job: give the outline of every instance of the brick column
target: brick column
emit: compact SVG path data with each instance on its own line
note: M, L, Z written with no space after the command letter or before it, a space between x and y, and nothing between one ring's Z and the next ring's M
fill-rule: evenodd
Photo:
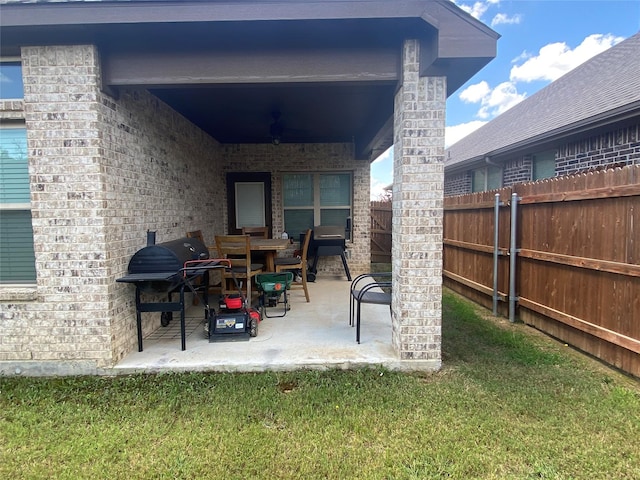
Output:
M445 110L446 98L446 77L419 77L419 41L409 40L403 45L402 85L395 98L394 143L393 232L392 254L394 277L392 309L393 313L393 345L406 369L437 369L441 367L442 257Z
M111 334L109 321L111 284L108 271L104 224L105 200L99 129L99 63L96 49L92 46L33 46L22 49L25 119L27 128L32 211L39 303L32 305L33 318L22 327L30 334L26 342L31 350L31 359L35 361L85 361L103 366L111 363Z

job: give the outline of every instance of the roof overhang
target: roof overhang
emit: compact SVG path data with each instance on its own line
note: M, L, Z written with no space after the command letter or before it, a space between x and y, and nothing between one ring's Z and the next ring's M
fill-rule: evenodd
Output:
M95 44L99 49L103 64L103 84L107 91L146 88L222 143L270 143L274 111L279 113L283 142L298 143L353 142L357 158L372 159L393 143L393 101L399 84L402 44L405 39L419 39L421 47L420 74L446 76L450 95L495 56L498 35L447 0L277 0L271 1L212 1L15 2L3 4L0 19L0 46L2 55L15 55L25 45Z
M450 176L487 165L487 159L492 164L502 164L522 156L535 154L559 148L563 145L589 137L597 136L611 131L615 129L620 129L638 124L640 116L640 102L632 102L620 108L613 109L577 122L558 128L543 133L505 146L497 149L488 151L465 160L453 163L453 159L445 160L445 173Z

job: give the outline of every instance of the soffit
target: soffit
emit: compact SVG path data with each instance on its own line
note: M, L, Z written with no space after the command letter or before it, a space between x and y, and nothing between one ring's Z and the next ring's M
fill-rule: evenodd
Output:
M3 5L1 37L4 54L21 45L34 45L89 42L98 45L103 62L103 84L110 90L146 88L222 143L270 143L272 114L279 111L283 143L353 142L357 158L372 159L392 144L393 104L400 77L401 45L405 38L419 38L423 49L421 73L447 76L450 94L494 57L497 35L446 1L342 1L307 2L282 0L270 2L74 2Z

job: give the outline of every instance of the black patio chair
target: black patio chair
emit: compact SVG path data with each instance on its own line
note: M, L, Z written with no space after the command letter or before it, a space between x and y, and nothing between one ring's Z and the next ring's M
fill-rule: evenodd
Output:
M356 328L356 342L360 343L361 304L366 303L370 304L389 305L391 314L391 302L392 298L391 291L392 285L391 276L391 272L380 272L378 273L368 273L360 275L353 280L350 289L350 308L349 325L354 327L354 319Z

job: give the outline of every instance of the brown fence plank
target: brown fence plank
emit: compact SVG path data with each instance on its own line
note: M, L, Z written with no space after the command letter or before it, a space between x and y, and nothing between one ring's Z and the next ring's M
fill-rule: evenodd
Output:
M520 305L542 314L553 319L561 321L565 324L622 347L632 351L636 353L640 353L640 340L619 334L619 333L566 314L525 298L520 297L519 300Z
M370 204L370 212L371 222L370 226L371 250L371 262L382 262L387 263L391 262L392 232L392 203L388 201L372 201Z
M510 244L510 210L507 206L513 190L519 197L516 238L518 247L516 289L519 311L525 321L631 373L640 373L640 244L638 230L640 223L640 165L550 179L519 185L498 191L505 206L500 207L499 251L503 254ZM496 191L445 198L443 264L443 275L447 285L485 305L492 295L493 207ZM509 257L500 254L498 280L500 293L508 291Z
M567 255L538 251L524 249L520 249L519 254L520 256L537 260L550 262L601 271L636 277L640 277L640 265L634 265L626 263L614 262L590 258L578 257Z

